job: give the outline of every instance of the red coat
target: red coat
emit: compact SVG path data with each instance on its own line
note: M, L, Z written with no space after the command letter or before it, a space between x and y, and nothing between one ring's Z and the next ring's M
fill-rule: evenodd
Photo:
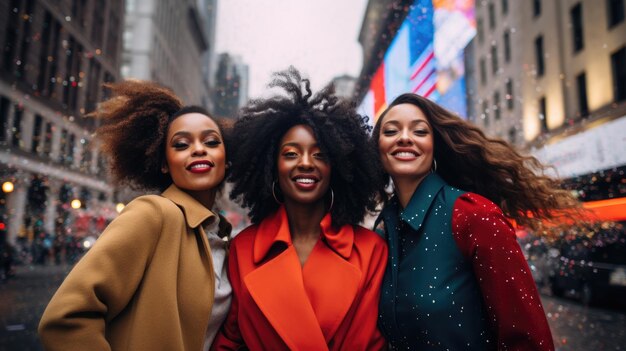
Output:
M244 345L253 350L379 350L384 348L385 342L377 327L378 305L381 283L387 260L387 248L384 240L375 233L359 226L346 225L337 230L331 227L331 219L329 214L324 217L320 224L323 234L302 268L292 243L287 216L283 206L277 212L256 225L248 227L233 240L229 255L229 275L233 290L232 306L224 326L214 341L212 350L234 350Z

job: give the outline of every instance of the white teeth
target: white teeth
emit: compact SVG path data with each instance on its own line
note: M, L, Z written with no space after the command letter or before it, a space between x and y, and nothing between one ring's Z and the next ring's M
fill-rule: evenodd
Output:
M401 157L412 157L417 156L413 153L409 152L399 152L395 154L396 156Z
M198 164L191 166L191 169L198 169L203 168L201 169L208 168L209 168L209 165L205 164Z
M295 180L295 181L299 183L310 184L315 183L315 181L314 179L306 178L299 178Z

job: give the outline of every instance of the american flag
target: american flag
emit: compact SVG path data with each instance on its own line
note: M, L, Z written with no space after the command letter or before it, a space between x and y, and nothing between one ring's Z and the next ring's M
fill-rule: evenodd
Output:
M422 52L410 68L411 75L409 82L409 86L412 92L427 98L435 91L437 79L436 70L436 59L435 57L432 43L430 43Z

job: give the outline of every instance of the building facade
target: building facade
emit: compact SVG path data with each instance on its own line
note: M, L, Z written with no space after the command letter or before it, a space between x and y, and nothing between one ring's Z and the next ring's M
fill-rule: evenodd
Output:
M210 97L214 85L214 81L216 66L215 40L216 34L218 5L217 0L197 0L197 5L203 24L205 35L207 39L207 48L204 53L202 59L202 66L204 83L209 94L206 103L203 103L210 112L214 110L213 101Z
M114 205L115 195L104 174L104 161L97 151L93 133L100 121L84 115L96 108L98 102L107 96L101 84L117 80L120 65L123 15L123 0L69 0L55 1L33 0L13 0L0 2L0 46L4 49L0 58L0 179L3 186L0 196L0 243L16 244L58 237L84 236L93 234L115 215Z
M475 65L473 69L476 75L477 86L471 98L474 103L472 118L490 134L501 137L522 146L527 145L538 146L583 127L598 118L619 117L623 112L623 70L626 40L626 26L624 22L624 0L593 1L589 0L560 0L556 1L536 0L525 2L503 0L478 2L476 8L477 34L472 47Z
M236 118L239 108L243 106L248 100L248 90L249 70L248 66L242 60L240 56L234 55L227 53L222 53L217 56L217 68L215 74L215 83L213 91L213 98L214 108L212 112L219 118Z
M468 81L471 85L468 90L468 118L491 135L504 139L514 144L523 144L523 122L521 118L523 109L522 88L522 76L525 69L523 65L522 49L524 32L523 25L523 17L519 13L526 4L525 2L501 0L503 1L477 2L475 10L477 34L466 50Z
M377 70L384 59L385 53L391 43L403 20L409 12L410 6L414 4L414 0L395 0L391 1L379 0L369 0L367 5L359 34L358 40L363 50L363 65L355 86L354 97L359 102L364 100Z
M209 91L207 69L203 68L206 63L205 53L210 46L206 36L207 26L198 9L196 1L192 0L177 1L173 0L127 0L124 27L124 46L121 72L123 77L154 81L173 90L187 104L209 106Z
M524 1L496 0L476 1L471 8L459 8L461 2L424 0L404 1L369 0L359 39L363 47L364 65L356 86L355 97L361 104L362 112L376 116L383 110L390 99L402 92L413 91L418 93L430 81L420 76L440 75L434 86L438 90L446 84L446 76L464 77L466 117L493 137L504 139L552 166L555 175L566 181L568 187L578 191L583 201L626 197L626 152L626 64L626 39L625 0L540 0ZM430 37L431 23L434 23L434 54L424 55L410 55L410 61L419 56L411 67L419 67L409 76L419 78L418 89L403 83L407 76L404 70L399 76L397 66L406 66L406 47L423 46L423 39ZM429 58L434 56L437 67L446 56L446 50L438 52L437 45L446 49L455 41L463 46L463 69L441 72L440 67L430 68ZM459 38L471 35L473 21L475 37L464 44ZM445 106L451 102L434 97L435 101ZM463 27L458 24L468 18L470 26ZM413 19L417 20L409 25L408 35L403 27ZM453 102L451 110L460 113ZM456 94L456 106L461 95ZM465 18L458 12L451 17L456 8Z
M572 188L580 188L581 198L594 200L626 196L626 185L621 183L626 170L625 141L623 136L626 131L626 25L624 0L544 0L522 1L493 0L476 3L477 36L471 46L471 56L476 89L470 89L472 105L471 118L490 135L500 137L529 151L543 161L555 166L556 175L569 181Z

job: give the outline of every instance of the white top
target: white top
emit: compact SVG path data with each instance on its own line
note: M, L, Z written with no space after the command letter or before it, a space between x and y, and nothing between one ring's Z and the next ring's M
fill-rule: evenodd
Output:
M208 327L205 336L205 340L203 350L208 351L218 331L225 320L231 304L231 298L232 288L228 279L227 272L227 268L226 255L228 242L217 235L220 221L219 216L215 216L216 220L203 228L207 236L211 251L213 264L215 275L215 295Z

